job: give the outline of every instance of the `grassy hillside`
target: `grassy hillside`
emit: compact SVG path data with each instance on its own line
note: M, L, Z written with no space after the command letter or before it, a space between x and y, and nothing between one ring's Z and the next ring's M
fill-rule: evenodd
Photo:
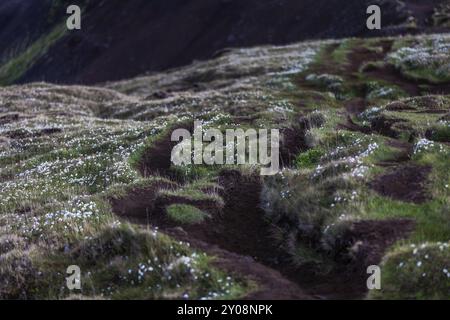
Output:
M0 88L0 298L97 298L183 298L187 299L242 298L394 298L447 299L450 295L450 161L450 38L447 34L427 36L308 42L286 46L228 50L214 59L167 72L108 84L102 87L60 86L41 83ZM202 120L205 128L280 128L282 173L272 177L261 177L256 166L172 166L170 133L176 128L190 128L194 119ZM366 292L366 266L382 264L382 290ZM82 291L69 291L64 284L68 265L80 265L82 272Z

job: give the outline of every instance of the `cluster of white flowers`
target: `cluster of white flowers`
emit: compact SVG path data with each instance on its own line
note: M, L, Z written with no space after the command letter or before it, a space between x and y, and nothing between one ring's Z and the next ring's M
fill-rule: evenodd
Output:
M67 190L69 187L59 181L50 182L46 179L31 178L31 179L13 180L0 183L0 212L8 212L18 204L24 203L24 200L31 201L37 201L41 199L47 200L56 199L63 194L64 190Z
M387 58L396 65L400 67L403 65L409 68L429 68L433 70L438 74L447 75L450 69L450 42L448 38L438 37L431 41L423 41L413 47L403 47L392 53Z
M351 200L355 200L358 196L358 194L356 190L355 190L353 191L352 191L351 195L344 195L346 194L340 195L338 194L334 197L333 202L330 206L334 208L337 204L346 202Z
M234 284L232 279L229 275L224 279L219 279L218 278L217 283L220 287L220 288L218 292L209 291L206 296L200 298L200 300L204 300L219 299L224 296L230 294L230 289L233 285Z
M29 150L47 150L51 143L59 147L46 154L40 154L20 162L13 166L1 168L2 172L9 170L14 173L14 179L7 179L0 182L0 203L3 211L13 207L25 199L31 200L48 199L46 200L57 199L66 190L76 188L80 186L97 189L103 189L114 183L121 182L129 182L135 179L137 174L130 166L128 160L130 155L142 146L146 137L143 133L144 127L137 125L137 127L114 129L116 128L101 127L91 128L84 132L68 133L52 140L44 139L24 139L15 141L14 146L5 157L13 156L25 153Z
M178 258L167 266L167 270L173 270L181 266L183 266L191 270L192 270L191 274L192 272L193 274L192 264L195 263L196 254L195 252L193 257L191 257L183 256Z
M444 249L450 249L450 244L446 242L442 243L443 242L438 242L439 249L440 251L444 251Z
M441 125L445 126L450 127L450 121L446 120L442 120L444 119L440 120L439 119L438 124Z
M365 151L362 152L359 156L360 158L364 158L367 157L375 152L379 147L378 143L374 142L372 143L370 143Z
M325 166L323 166L320 164L318 164L315 169L311 177L311 178L315 178L321 175L325 169Z
M425 138L421 138L414 146L414 154L421 153L419 152L427 151L434 147L435 145L436 144L432 141Z
M75 199L66 204L65 208L57 211L47 213L41 216L37 215L32 216L20 215L15 215L15 223L9 227L13 228L25 237L44 237L50 230L63 231L66 233L83 233L85 224L96 222L100 220L99 210L95 202L79 198L75 198Z
M281 190L280 193L280 197L283 199L289 198L291 195L291 190L289 189L284 189L286 190Z
M46 227L47 226L52 228L57 225L61 226L65 229L72 228L78 232L82 232L82 226L85 222L96 214L98 214L98 210L95 202L89 202L85 203L79 200L77 200L70 209L65 209L50 213L44 215L40 222L42 226Z
M379 115L384 109L380 107L374 106L364 111L360 114L359 115L360 118L370 120Z
M369 167L361 165L352 170L351 175L352 177L359 178L364 178L364 177L367 173L369 169Z
M54 119L51 123L48 119L34 118L29 119L25 118L18 121L16 121L4 124L0 127L0 133L4 134L9 132L21 130L22 132L27 133L31 136L40 132L54 129L58 129L62 131L73 128L73 124L69 123L66 121L58 121L58 119Z
M296 74L304 71L309 64L313 61L317 53L317 50L312 48L307 48L301 51L295 55L291 56L290 59L284 61L281 65L282 71L276 73L280 75L285 75Z
M430 249L438 247L439 251L450 250L450 244L445 242L438 242L436 243L423 243L419 245L414 244L410 244L410 248L412 249L412 261L401 261L397 266L398 270L404 268L407 264L412 265L417 269L421 269L424 267L425 263L430 264L437 264L433 257ZM442 275L447 278L450 278L450 274L449 269L450 269L450 265L445 263L448 263L448 261L444 261L445 264L441 266ZM423 270L422 277L426 277L427 273Z
M388 87L381 87L373 90L369 93L368 97L373 99L374 98L388 98L392 96L392 95L396 93L396 90L392 88Z
M287 112L293 112L293 108L292 104L289 101L283 100L275 102L269 102L269 107L268 111L271 112L275 112L284 114Z
M164 286L165 281L171 282L180 279L179 274L181 272L187 275L191 280L196 281L203 279L213 280L210 273L202 271L198 266L198 260L201 256L196 252L192 252L189 256L183 255L178 252L173 251L174 258L167 262L163 262L156 256L150 258L145 261L137 263L136 267L127 269L125 274L119 276L120 279L132 285L142 285L151 276L152 286L147 288L150 290L161 290ZM230 289L233 285L233 279L229 276L215 280L218 290L209 292L204 296L200 300L217 299L230 293ZM179 298L189 299L191 295L188 291L184 291ZM181 288L180 283L173 283L177 288ZM108 290L107 294L112 294L112 290ZM174 246L170 246L170 250L174 250ZM180 244L188 245L186 243L180 242Z
M138 280L139 282L142 281L146 274L154 271L154 267L152 265L151 267L151 262L152 261L148 260L148 264L144 263L139 263L137 268ZM131 269L130 270L131 272Z
M325 157L329 158L336 159L329 164L335 168L342 167L348 169L352 169L350 173L351 176L357 178L363 178L368 171L369 167L365 165L363 160L375 152L379 147L378 142L370 142L366 149L353 156L347 156L348 150L355 148L362 148L363 139L357 137L351 145L345 146L340 146L336 147L333 151L329 152ZM326 166L319 164L315 169L311 177L312 178L316 178L322 174L329 166Z

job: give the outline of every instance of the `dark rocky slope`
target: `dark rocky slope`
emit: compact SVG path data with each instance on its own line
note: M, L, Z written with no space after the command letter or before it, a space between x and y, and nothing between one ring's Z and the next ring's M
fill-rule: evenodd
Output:
M210 58L219 50L229 47L241 47L265 44L284 44L306 39L380 35L365 28L366 10L368 4L375 1L363 0L342 1L338 0L206 0L184 1L180 0L150 1L144 0L122 1L118 0L98 1L74 1L80 5L86 2L81 31L66 33L48 48L34 57L30 67L16 77L14 82L45 81L63 83L94 83L128 78L150 71L159 71L188 64L194 60ZM64 22L67 1L7 0L0 3L0 64L10 58L14 48L19 51L47 32L58 23ZM414 0L405 5L393 0L377 0L383 10L384 33L393 34L424 31L435 6L443 0ZM413 30L406 28L402 23L411 15L416 16L418 27Z

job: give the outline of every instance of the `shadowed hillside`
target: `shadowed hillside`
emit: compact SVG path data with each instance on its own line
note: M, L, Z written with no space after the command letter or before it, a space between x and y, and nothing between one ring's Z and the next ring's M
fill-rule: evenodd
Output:
M31 0L27 1L5 0L0 4L0 83L4 84L43 81L62 83L80 83L89 84L128 78L151 71L158 71L189 64L194 60L211 58L218 50L230 47L244 47L266 44L285 44L307 39L389 35L437 30L445 26L445 20L433 19L434 10L442 0L413 0L409 1L383 0L245 0L194 0L190 1L174 0L135 0L131 1L111 0L69 1ZM82 31L66 32L64 28L65 8L72 2L83 5ZM366 7L377 2L383 9L383 32L374 32L366 29Z

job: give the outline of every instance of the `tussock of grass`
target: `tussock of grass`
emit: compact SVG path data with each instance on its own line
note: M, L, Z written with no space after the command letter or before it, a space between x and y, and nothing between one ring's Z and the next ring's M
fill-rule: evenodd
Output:
M386 256L381 266L381 290L372 290L369 295L369 299L440 299L445 300L449 299L450 289L450 247L449 243L436 242L438 243L425 243L418 245L413 244L403 246L396 248Z
M318 164L320 160L320 159L324 154L323 150L317 149L311 149L303 153L299 154L296 160L296 165L299 169L304 168L310 168Z
M448 208L448 169L443 160L449 149L436 143L433 147L429 146L425 149L413 148L417 150L411 159L417 163L433 167L430 190L435 190L432 200L421 204L411 204L376 195L365 182L387 170L380 163L394 161L405 154L405 150L391 145L391 139L378 135L369 136L361 133L335 129L335 116L332 110L322 111L327 121L322 127L310 130L310 134L315 136L315 147L298 155L296 165L298 170L286 170L277 178L271 178L266 181L262 199L269 220L275 225L274 232L275 238L297 264L312 264L321 265L322 270L331 270L334 263L327 258L342 249L339 240L354 220L366 219L413 218L418 224L409 241L446 241L450 236L446 230L450 230L449 220L444 213ZM368 111L361 115L360 121L371 121L384 113L407 119L418 136L423 137L431 119L436 122L440 116L413 112L432 106L441 106L440 102L441 97L426 97L422 99L401 100L417 109L394 112L381 108L376 112Z
M196 224L201 223L209 216L205 212L195 207L190 205L178 204L174 204L166 207L167 214L170 219L176 222L183 224Z
M449 47L450 45L448 39L444 37L437 36L432 39L424 39L420 41L413 46L407 47L402 47L390 55L388 61L396 67L407 77L418 80L425 80L432 83L447 83L450 79L449 64L450 60Z
M211 201L218 204L221 207L223 207L224 203L222 198L218 194L211 192L204 192L200 190L193 189L187 188L182 188L178 189L161 189L158 193L159 196L167 196L178 197L183 198L190 201Z
M224 298L239 297L246 288L210 265L211 258L193 251L185 244L176 242L154 231L149 232L137 230L127 225L103 227L89 239L67 244L65 250L57 250L52 253L44 254L38 251L27 254L18 251L9 253L0 267L0 273L5 280L0 285L0 292L4 298L53 299L68 298L74 293L65 287L66 268L70 265L78 265L82 272L82 289L75 292L85 297L94 297L122 299L177 299Z

